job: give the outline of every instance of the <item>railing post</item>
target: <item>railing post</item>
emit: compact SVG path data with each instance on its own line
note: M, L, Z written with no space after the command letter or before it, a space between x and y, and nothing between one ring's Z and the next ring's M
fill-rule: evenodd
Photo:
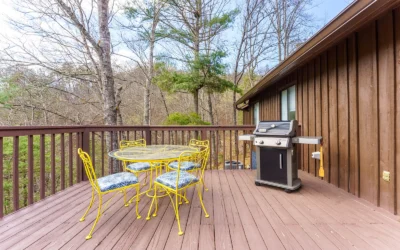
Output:
M148 126L145 130L145 135L146 145L151 145L151 131L149 127Z
M201 140L206 140L207 138L207 131L205 129L201 129Z
M90 131L89 133L88 129L84 129L83 133L82 134L82 150L85 152L89 152L90 147L89 144L89 137ZM84 181L87 181L88 179L85 171L83 166L81 166L80 169L82 171L81 175L82 179L80 180ZM82 165L82 161L80 161L80 165ZM91 163L94 164L94 163L95 162Z

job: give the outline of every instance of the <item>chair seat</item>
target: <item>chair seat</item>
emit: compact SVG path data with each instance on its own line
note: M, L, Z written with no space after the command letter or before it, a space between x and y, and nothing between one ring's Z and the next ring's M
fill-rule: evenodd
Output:
M184 161L180 163L180 170L187 171L188 171L199 168L200 166L200 164L198 163L188 161ZM173 169L178 169L178 162L173 162L169 164L169 167Z
M173 189L176 189L177 180L178 172L174 171L170 172L168 172L161 175L156 178L155 182L162 184ZM179 180L178 187L179 189L187 186L194 183L198 182L199 180L197 177L187 172L183 171L181 171L179 176Z
M147 162L139 162L137 163L132 163L128 165L127 164L127 169L134 171L143 171L151 169L151 167L149 163Z
M121 173L117 173L102 177L97 179L97 181L101 191L104 192L123 187L131 185L136 184L138 183L138 179L134 174L127 172L119 172Z

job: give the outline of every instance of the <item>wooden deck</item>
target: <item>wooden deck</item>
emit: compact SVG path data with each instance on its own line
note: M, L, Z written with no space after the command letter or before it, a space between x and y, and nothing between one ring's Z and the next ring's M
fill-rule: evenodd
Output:
M7 216L0 221L0 249L153 249L281 249L399 249L400 225L399 218L316 178L300 172L304 187L298 192L287 194L281 190L268 187L258 187L254 185L254 171L242 170L206 171L206 181L209 191L204 193L205 204L211 218L204 218L196 194L192 191L188 193L191 203L182 205L180 212L185 235L178 236L174 214L167 198L162 198L158 216L146 221L145 219L150 199L144 197L140 204L142 219L136 221L134 206L124 207L121 194L115 197L99 222L91 240L84 240L95 217L96 209L92 209L85 222L78 221L88 204L91 190L88 183L81 183L13 214Z

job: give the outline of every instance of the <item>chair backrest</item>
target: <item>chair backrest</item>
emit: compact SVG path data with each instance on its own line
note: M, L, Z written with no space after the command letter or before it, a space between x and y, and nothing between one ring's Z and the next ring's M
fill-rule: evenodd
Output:
M205 168L207 164L207 161L209 153L209 149L210 148L206 147L197 152L190 151L186 151L181 153L178 161L177 175L176 186L178 187L179 180L181 171L180 168L181 163L184 162L189 161L195 164L199 164L200 166L199 171L195 171L197 176L198 177L202 178L203 177Z
M178 186L181 173L181 165L183 162L187 162L189 161L195 163L200 163L200 151L196 152L192 151L186 151L181 153L179 158L178 161L178 166L176 170L177 174L176 183L177 190L178 188Z
M80 148L78 148L78 153L83 163L85 171L90 182L92 186L95 190L100 191L100 189L97 182L97 178L93 167L91 157L85 152Z
M188 146L199 149L200 153L199 156L201 159L201 168L202 174L206 167L210 151L210 144L209 140L201 140L191 139Z
M119 144L120 148L121 149L129 147L145 147L146 145L146 140L144 139L138 139L140 140L131 141L121 140Z
M189 143L189 145L190 147L201 148L209 147L209 140L201 140L191 139Z

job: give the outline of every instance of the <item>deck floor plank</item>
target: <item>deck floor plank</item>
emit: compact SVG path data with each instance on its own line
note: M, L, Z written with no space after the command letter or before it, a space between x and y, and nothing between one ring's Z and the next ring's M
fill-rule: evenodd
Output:
M232 245L232 241L231 237L225 208L224 203L222 189L219 179L218 170L213 170L212 172L211 181L208 181L208 183L212 182L213 204L213 208L214 214L213 219L215 234L214 232L215 244L215 250L229 250L233 249Z
M239 217L240 215L237 208L231 193L232 191L230 188L223 171L218 171L219 180L218 180L221 185L223 202L224 202L224 206L231 237L233 249L238 250L244 249L245 250L250 248L243 226Z
M239 217L242 223L246 236L249 245L251 249L267 249L267 247L262 236L253 216L252 215L245 201L242 193L235 180L233 176L233 172L231 172L235 170L228 171L224 171L223 173L225 176L226 180L229 184L233 198L237 208L238 212L240 215Z
M146 218L151 199L147 197L142 198L139 207L142 218L137 221L134 204L124 208L122 195L118 194L111 202L98 223L91 240L84 240L97 214L97 204L94 205L84 222L78 222L89 202L91 189L87 182L80 183L3 218L0 222L0 249L158 249L197 249L201 250L264 249L397 249L400 235L400 217L386 212L370 203L345 192L325 182L300 171L303 187L299 191L288 194L279 189L264 186L258 187L254 185L255 171L239 170L214 170L206 171L205 178L209 191L202 191L204 202L210 217L205 219L195 188L189 188L187 196L191 203L181 205L179 210L184 236L178 236L177 222L170 201L168 197L160 198L157 216L146 222ZM104 205L113 195L107 195L103 199ZM128 196L134 195L134 190L130 190Z

